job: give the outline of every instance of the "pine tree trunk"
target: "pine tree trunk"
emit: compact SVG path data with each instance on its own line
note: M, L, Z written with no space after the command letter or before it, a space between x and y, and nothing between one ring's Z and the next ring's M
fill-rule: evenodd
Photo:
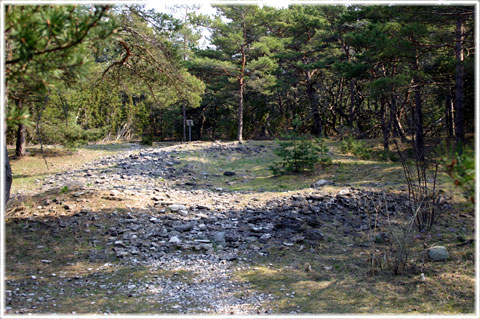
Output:
M464 63L463 65L464 57L463 46L465 29L463 17L459 16L457 19L455 37L455 44L456 66L456 79L455 81L456 85L455 108L455 133L457 145L462 145L465 139L464 124Z
M5 161L4 166L5 164L5 188L4 192L5 200L5 205L8 201L10 196L10 192L12 183L13 180L11 167L8 155L7 147L5 143L4 151Z
M3 137L4 139L4 152L5 164L4 162L5 168L5 183L4 194L5 206L8 201L10 196L11 187L13 179L11 167L9 158L7 148L5 137ZM4 96L5 105L7 105L8 97L8 89L6 85L5 87L5 98Z
M421 95L421 89L419 83L416 83L415 90L415 112L414 116L415 126L415 148L416 156L417 160L424 161L425 157L424 147L423 128L423 117Z
M423 116L421 94L421 84L416 73L413 80L415 97L414 120L414 124L415 140L414 142L416 159L420 161L425 161L425 156L423 130ZM414 69L417 73L419 70L419 63L418 52L415 59Z
M11 187L13 179L11 167L9 159L7 147L6 143L5 134L3 134L4 144L5 175L4 194L5 206L10 198ZM5 52L7 57L11 59L12 53L10 43L8 40L7 33L5 35ZM4 89L4 106L7 106L8 100L8 84L6 81ZM5 11L8 11L7 7Z
M448 134L448 137L453 137L453 131L454 133L453 126L454 128L453 121L453 103L452 99L450 95L446 95L445 108L445 128Z
M243 42L241 45L241 55L242 59L241 63L240 76L238 77L239 83L239 104L237 114L237 140L240 144L243 143L243 115L244 93L245 77L246 61L246 53L245 48L247 41L247 32L244 13L242 11L241 15L243 23L242 22L243 36Z
M399 132L403 143L405 143L408 141L406 132L401 123L401 119L409 102L410 95L410 91L407 91L404 98L400 108L397 108L397 112L395 116L395 125L397 126L398 132Z
M186 140L186 116L185 103L182 103L182 107L183 123L183 140L181 141L185 142Z
M202 140L204 131L205 121L206 123L206 118L204 114L203 115L203 111L200 118L199 129L199 140Z
M392 97L390 105L390 121L391 129L393 133L393 136L396 138L400 137L403 143L407 142L407 139L405 133L401 124L398 116L399 112L398 103L398 96L392 93Z
M392 129L393 137L399 137L400 133L399 134L398 129L395 122L396 122L397 104L396 98L395 94L392 94L390 106L390 124Z
M353 129L353 123L355 108L355 89L354 91L355 83L355 79L351 79L349 84L350 94L350 108L347 120L347 126Z
M21 157L25 155L26 149L26 135L25 126L22 124L18 124L17 136L16 141L16 157ZM22 109L22 100L18 100L18 106L17 104L18 109Z
M380 101L381 107L380 106L381 118L381 122L383 134L383 143L384 149L385 151L389 151L389 144L390 128L389 121L387 121L387 115L386 104L383 98L382 97Z
M403 143L405 143L408 141L404 130L400 122L398 115L395 115L394 124L398 132Z
M239 143L243 143L243 111L244 91L244 86L243 79L242 77L239 81L239 102L237 116L237 122L238 128L237 135L237 139Z
M310 103L311 111L314 121L314 129L313 134L317 137L322 137L322 123L320 114L318 97L313 86L313 84L311 80L311 73L308 71L306 74L307 77L306 88L307 95Z
M16 157L20 157L25 156L26 150L26 135L25 126L22 124L18 124L17 136L16 143Z

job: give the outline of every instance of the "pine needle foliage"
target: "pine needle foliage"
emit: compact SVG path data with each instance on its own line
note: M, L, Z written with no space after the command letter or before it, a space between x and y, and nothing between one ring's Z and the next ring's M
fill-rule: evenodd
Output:
M274 150L274 154L281 158L280 162L276 162L268 168L273 172L274 175L279 175L287 173L299 173L314 170L317 165L329 165L332 161L329 155L329 150L322 139L316 138L311 138L310 136L298 134L297 129L301 124L298 120L294 120L295 130L283 135L281 140L277 139L278 147Z

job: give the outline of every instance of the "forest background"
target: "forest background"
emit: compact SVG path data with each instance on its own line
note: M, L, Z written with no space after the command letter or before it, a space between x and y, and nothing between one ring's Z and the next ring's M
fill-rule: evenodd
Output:
M192 136L195 140L271 139L291 130L295 119L302 124L295 126L298 133L320 137L353 136L357 138L381 138L385 152L391 148L392 139L415 140L416 153L424 155L424 137L442 137L461 146L474 131L474 27L473 6L345 6L291 5L287 8L217 5L215 16L196 14L196 6L177 5L175 16L138 6L37 6L7 5L5 27L7 115L7 144L16 144L16 157L24 156L27 143L60 144L72 146L103 140L139 140L148 145L153 141L186 140L186 119L194 121ZM199 42L206 29L210 34L209 45L200 46Z

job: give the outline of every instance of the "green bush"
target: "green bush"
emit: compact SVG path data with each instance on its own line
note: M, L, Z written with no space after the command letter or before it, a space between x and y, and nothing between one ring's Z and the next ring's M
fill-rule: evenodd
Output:
M143 135L141 140L140 144L145 145L152 146L153 144L153 136L151 135Z
M356 142L354 138L350 135L346 136L348 137L342 139L341 146L341 152L344 154L353 154L354 144Z
M378 151L368 146L365 142L354 139L353 136L350 135L342 140L341 147L341 153L353 155L361 159L366 160L370 160L375 159L381 161L398 161L398 158L394 152L388 151Z
M475 199L475 155L472 149L464 149L460 155L457 151L454 158L449 164L445 163L446 170L448 174L452 179L456 185L462 188L464 192L464 197L468 200L474 205Z
M362 159L367 160L372 159L373 151L373 150L366 145L363 141L359 141L354 139L353 136L350 135L348 136L342 140L341 147L341 152L345 154L350 154L358 157Z
M70 125L66 127L63 125L51 125L44 123L41 128L41 136L43 144L60 144L69 147L77 147L81 145L87 144L90 142L95 142L101 139L106 135L107 131L107 127L100 128L88 129L84 129L78 125ZM35 136L38 143L39 141L39 136Z
M273 164L269 168L275 176L287 172L295 172L297 173L309 170L313 170L317 164L328 165L332 162L328 154L328 148L321 139L311 139L305 136L301 136L294 133L290 133L282 137L286 140L281 141L277 140L278 148L274 150L274 153L281 158L281 161Z

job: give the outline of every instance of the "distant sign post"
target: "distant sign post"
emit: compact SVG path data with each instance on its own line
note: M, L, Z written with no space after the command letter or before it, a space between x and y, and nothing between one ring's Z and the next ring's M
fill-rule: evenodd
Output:
M191 128L194 124L193 125L193 120L186 120L186 125L188 126L189 130L189 141L191 141Z

